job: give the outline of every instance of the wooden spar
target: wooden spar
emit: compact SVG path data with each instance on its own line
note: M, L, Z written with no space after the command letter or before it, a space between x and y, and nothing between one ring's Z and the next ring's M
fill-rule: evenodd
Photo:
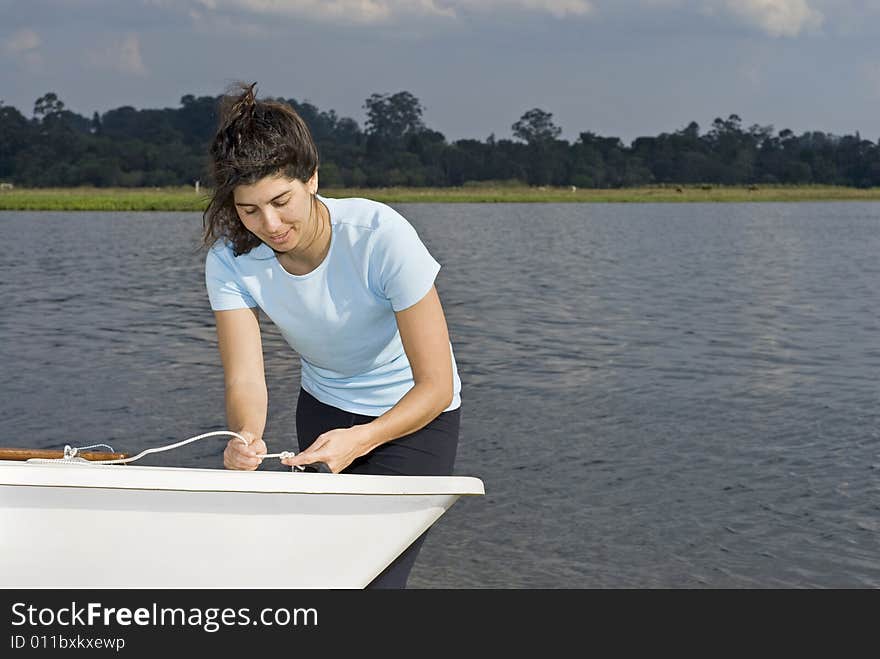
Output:
M41 459L59 459L64 457L64 450L59 450L20 448L10 448L0 447L0 459L4 460L19 461L25 461L32 458ZM77 457L95 461L123 459L128 458L130 454L103 452L86 451L77 453Z

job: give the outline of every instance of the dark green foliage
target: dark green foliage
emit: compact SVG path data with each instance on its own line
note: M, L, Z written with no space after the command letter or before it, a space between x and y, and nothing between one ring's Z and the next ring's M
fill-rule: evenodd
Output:
M542 143L552 142L558 138L563 130L552 122L552 114L537 108L528 111L516 122L512 126L513 136L531 145Z
M755 125L745 128L739 115L716 119L704 135L695 121L676 132L636 138L629 147L617 138L582 132L573 144L559 138L562 129L553 123L552 114L538 108L529 109L512 127L514 139L466 139L448 142L443 134L424 126L422 103L408 91L372 95L363 103L368 116L364 130L355 120L320 109L308 101L286 100L307 122L317 144L321 160L322 187L455 186L481 182L519 182L537 186L575 186L585 188L615 188L660 184L744 185L777 184L809 184L880 187L880 145L855 135L841 137L816 131L797 136L791 130ZM28 187L191 185L197 180L207 187L207 148L216 127L218 97L183 95L178 108L140 110L126 105L88 119L68 110L55 93L49 92L35 101L32 119L0 102L0 181Z

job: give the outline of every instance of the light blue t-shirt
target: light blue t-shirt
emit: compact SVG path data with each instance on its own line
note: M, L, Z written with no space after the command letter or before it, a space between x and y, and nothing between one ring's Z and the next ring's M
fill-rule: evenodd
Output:
M394 314L420 301L430 290L440 268L408 221L387 205L365 199L335 199L318 196L329 210L332 230L330 248L323 262L313 271L301 276L289 274L279 263L272 249L263 243L246 254L234 257L231 245L219 239L209 251L206 260L206 286L213 311L259 307L279 328L287 342L301 357L302 388L323 403L357 414L379 416L395 405L414 386L412 372L401 341ZM460 381L451 345L455 397L447 410L460 407Z

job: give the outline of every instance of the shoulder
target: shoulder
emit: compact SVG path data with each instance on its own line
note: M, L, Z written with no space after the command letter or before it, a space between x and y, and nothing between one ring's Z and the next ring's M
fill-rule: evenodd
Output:
M233 255L232 244L222 238L215 241L208 249L207 258L219 258L232 257Z
M231 243L221 238L216 241L207 251L205 263L206 272L215 273L222 271L229 273L245 274L259 271L265 267L266 257L261 246L256 247L249 252L236 256Z
M221 238L216 241L208 248L206 258L209 262L210 260L221 261L230 264L243 264L248 262L264 260L266 256L264 253L264 245L260 245L252 249L248 252L236 256L234 250L232 243L224 238Z
M234 257L231 244L227 243L224 239L218 239L208 248L206 256L206 263L208 266L219 263L229 264Z
M409 222L397 211L386 204L365 198L328 198L319 196L320 200L327 206L331 216L331 223L336 226L347 227L359 232L382 233L404 227L410 227Z
M218 268L223 268L227 269L236 267L236 260L232 245L221 238L216 241L208 250L206 256L206 270L210 270Z

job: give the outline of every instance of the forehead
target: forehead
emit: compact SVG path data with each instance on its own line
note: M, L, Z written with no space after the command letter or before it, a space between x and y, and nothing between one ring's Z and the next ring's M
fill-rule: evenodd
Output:
M262 179L252 184L244 184L236 186L233 191L233 196L236 203L243 204L258 204L267 202L280 195L295 189L303 184L295 179L289 179L283 176L270 176Z

